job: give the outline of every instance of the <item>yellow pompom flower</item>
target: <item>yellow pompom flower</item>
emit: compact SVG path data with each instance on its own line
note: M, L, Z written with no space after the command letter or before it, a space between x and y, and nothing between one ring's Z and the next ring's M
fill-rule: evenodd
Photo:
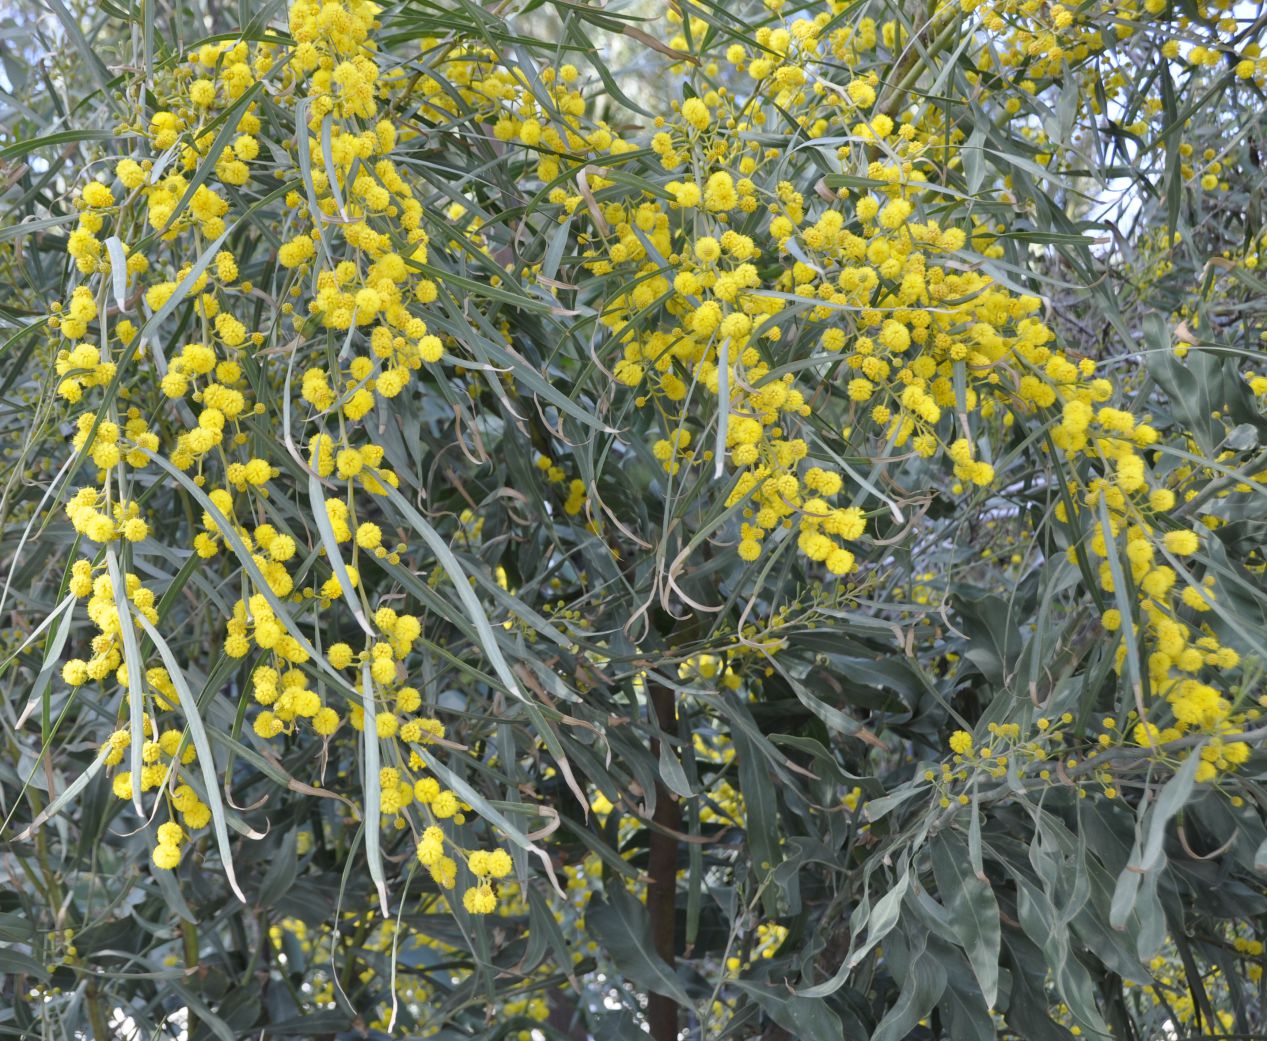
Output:
M151 854L154 865L163 870L171 870L178 866L181 859L181 852L178 846L160 843L154 849Z
M1163 543L1170 552L1181 556L1193 554L1199 549L1200 541L1196 531L1181 529L1167 532L1163 537Z

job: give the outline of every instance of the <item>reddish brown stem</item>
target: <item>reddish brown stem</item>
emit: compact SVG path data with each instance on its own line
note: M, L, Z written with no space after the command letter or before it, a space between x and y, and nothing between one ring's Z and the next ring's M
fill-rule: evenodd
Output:
M646 901L655 953L672 968L675 964L677 867L679 842L675 835L681 827L680 806L671 792L657 779L655 810L651 821L660 828L653 828L650 835L648 882ZM676 1041L678 1034L678 1005L670 995L651 993L648 997L647 1017L652 1041ZM674 691L654 685L650 692L651 704L659 729L667 734L676 733L676 708ZM659 740L652 741L652 753L659 758Z

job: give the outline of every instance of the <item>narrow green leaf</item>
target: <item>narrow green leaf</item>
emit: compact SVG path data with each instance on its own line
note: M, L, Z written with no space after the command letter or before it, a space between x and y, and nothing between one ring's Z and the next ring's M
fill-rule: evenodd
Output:
M872 1041L903 1041L921 1019L928 1015L945 991L947 976L946 968L923 944L927 937L916 939L918 947L914 950L901 976L901 987L897 999L887 1012L872 1034Z
M114 549L109 547L106 554L116 612L119 619L127 678L127 691L129 706L130 736L129 757L132 784L132 803L138 815L145 819L141 781L143 762L142 754L146 736L144 726L144 674L143 663L135 633L130 603L127 596L126 583Z
M380 844L382 822L381 818L382 792L380 776L380 752L377 728L377 711L374 698L374 682L370 670L371 666L368 658L362 663L363 749L364 760L365 818L364 830L370 875L378 893L381 911L385 918L389 916L388 898Z
M106 750L102 749L97 756L75 779L66 789L51 802L15 837L15 841L24 841L32 836L44 823L58 814L63 808L72 803L102 769L105 761Z
M692 798L694 794L682 765L680 761L667 741L661 739L659 750L659 761L660 775L666 786L673 792L683 798Z
M967 956L988 1007L993 1009L998 999L999 963L1001 947L1001 925L997 901L990 884L973 873L967 846L951 833L945 831L932 842L931 851L934 871L942 904L946 907L954 931Z
M39 705L47 691L70 633L74 615L73 605L76 598L70 593L0 666L0 674L24 649L35 641L43 631L60 618L60 623L46 645L41 668L34 681L26 707L18 718L17 726L21 727L35 707Z
M756 878L765 880L781 860L779 834L779 814L769 765L764 756L743 732L735 730L732 734L739 771L739 779L746 810L745 826L749 855Z
M0 975L29 975L46 982L51 978L46 968L37 961L29 954L9 948L0 948Z
M668 996L684 1007L691 1008L691 1000L672 968L656 953L646 910L622 885L614 885L608 888L606 899L592 903L586 913L586 922L622 974L650 992Z
M220 781L208 736L195 698L188 686L179 662L167 643L143 615L137 614L136 619L153 643L163 661L176 691L185 721L196 751L208 806L211 812L213 830L228 883L233 893L243 905L248 903L237 882L233 864L232 852L228 837L224 806L220 793ZM134 787L139 789L139 773L134 780Z
M1182 765L1160 790L1150 812L1144 841L1137 868L1143 871L1151 870L1161 861L1166 829L1170 821L1188 801L1195 784L1196 771L1201 761L1199 746L1190 751Z
M509 693L521 702L528 702L498 644L490 622L471 588L466 572L445 541L400 492L384 480L382 483L389 498L427 545L449 577L457 595L478 633L481 645L495 671Z
M341 596L364 633L373 639L374 631L363 611L345 563L329 517L320 478L310 471L308 483L309 497L312 508L312 517L317 526L326 555L340 588Z

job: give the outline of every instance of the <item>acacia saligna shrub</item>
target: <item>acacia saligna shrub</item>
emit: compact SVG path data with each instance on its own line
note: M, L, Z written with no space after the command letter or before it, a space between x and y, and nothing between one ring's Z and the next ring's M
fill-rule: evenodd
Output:
M845 2L633 5L316 0L250 5L23 2L4 41L0 383L4 718L0 1026L19 1037L633 1038L975 1041L1263 1036L1267 821L1263 743L1267 457L1261 150L1267 14L1257 3Z

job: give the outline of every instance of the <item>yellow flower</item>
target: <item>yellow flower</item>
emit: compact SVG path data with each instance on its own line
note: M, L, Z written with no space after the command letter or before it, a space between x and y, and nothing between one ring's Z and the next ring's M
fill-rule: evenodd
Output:
M711 123L711 114L707 105L701 99L693 97L686 100L682 106L682 114L685 120L698 131L704 131Z
M1199 538L1196 531L1181 529L1167 532L1163 537L1164 544L1169 551L1177 555L1189 555L1196 552L1200 544Z
M180 849L176 846L161 843L152 850L152 860L156 867L163 870L172 870L179 864L181 857Z
M214 103L216 98L216 89L214 84L206 79L197 79L190 84L189 91L190 101L196 106L202 108L208 107Z

